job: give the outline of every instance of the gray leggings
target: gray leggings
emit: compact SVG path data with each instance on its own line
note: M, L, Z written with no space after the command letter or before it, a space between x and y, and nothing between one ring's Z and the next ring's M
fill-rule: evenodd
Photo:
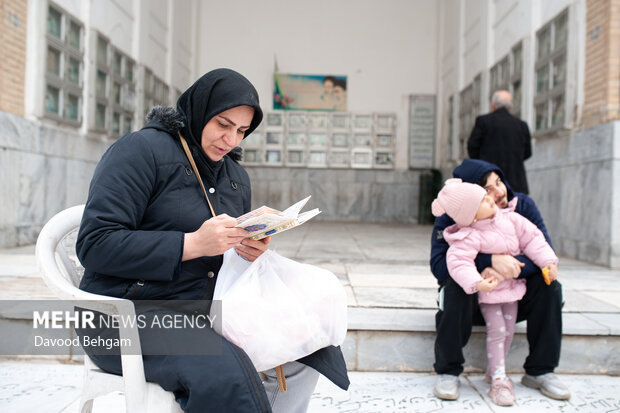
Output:
M261 373L261 376L266 393L274 413L304 413L307 411L311 396L313 393L319 377L319 373L310 367L298 362L290 362L283 365L283 369L286 379L288 391L285 393L280 392L277 382L276 373L275 369L268 370Z

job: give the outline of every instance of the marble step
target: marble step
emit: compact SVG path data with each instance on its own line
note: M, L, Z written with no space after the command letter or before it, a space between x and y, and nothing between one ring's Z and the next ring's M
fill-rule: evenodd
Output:
M434 323L435 309L401 308L375 308L349 307L349 329L345 342L342 346L348 368L353 371L414 372L433 372L435 329ZM561 358L556 373L601 374L620 374L620 313L575 313L563 312L563 334ZM472 372L483 372L486 365L485 328L476 326L464 351L466 363L465 370ZM526 335L526 321L517 324L515 337L506 362L509 371L515 373L523 372L522 366L528 353L528 345Z
M400 372L433 372L435 329L434 324L435 310L424 308L379 308L349 307L348 334L342 348L348 368L353 371ZM620 313L577 313L563 312L563 337L561 358L557 373L598 374L620 375ZM476 326L464 351L466 362L465 369L469 372L482 372L486 365L485 328ZM515 337L507 361L507 369L513 373L523 372L522 365L528 353L525 321L517 324ZM32 318L3 314L0 317L0 331L21 333L32 328ZM79 362L82 358L77 354L57 354L37 357ZM11 333L0 344L0 354L7 355L5 349L11 346ZM16 356L23 359L29 356Z

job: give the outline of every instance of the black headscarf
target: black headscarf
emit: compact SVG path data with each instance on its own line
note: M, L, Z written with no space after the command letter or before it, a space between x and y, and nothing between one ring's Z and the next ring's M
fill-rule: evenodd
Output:
M205 74L200 78L180 96L177 102L177 110L183 117L186 125L180 130L190 145L208 167L211 173L215 176L220 162L215 162L209 159L202 149L201 144L202 131L209 120L218 114L234 107L245 105L254 108L254 114L250 126L245 132L244 137L248 136L252 131L256 129L262 120L263 114L259 104L259 98L256 90L249 80L239 73L230 69L223 68L213 70Z

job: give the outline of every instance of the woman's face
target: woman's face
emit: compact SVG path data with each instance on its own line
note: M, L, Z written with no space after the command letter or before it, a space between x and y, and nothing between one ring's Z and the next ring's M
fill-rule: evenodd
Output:
M250 126L254 115L254 109L249 106L239 106L227 110L216 115L208 121L202 131L201 144L202 148L208 157L213 161L218 161L240 143L244 137L245 133Z

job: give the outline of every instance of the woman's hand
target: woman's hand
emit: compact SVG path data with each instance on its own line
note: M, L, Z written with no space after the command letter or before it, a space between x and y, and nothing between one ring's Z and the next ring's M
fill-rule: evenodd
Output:
M185 233L182 261L190 260L196 258L206 256L215 256L220 255L232 247L239 246L248 234L246 230L236 227L237 220L225 214L221 214L209 219L203 223L197 231L190 233Z
M235 248L236 252L242 257L252 262L268 249L268 245L273 237L269 236L260 240L252 240L248 238L244 239L239 246Z

